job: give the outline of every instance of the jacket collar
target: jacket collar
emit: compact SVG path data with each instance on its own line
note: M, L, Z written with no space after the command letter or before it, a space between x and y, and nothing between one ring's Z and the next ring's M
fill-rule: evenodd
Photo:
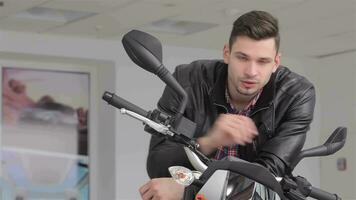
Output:
M219 70L217 70L216 77L217 77L210 94L211 94L213 99L213 103L218 106L223 107L227 112L227 107L228 107L226 98L225 97L225 93L227 74L227 64L223 63L220 66ZM276 72L272 74L270 79L263 89L263 90L255 106L252 111L252 113L262 108L270 106L272 104L275 94L275 82L276 76L278 69Z
M212 97L214 105L221 107L225 109L225 110L223 111L228 112L228 106L225 93L226 84L227 74L227 64L223 63L222 63L216 73L214 79L216 80L212 88L210 95Z

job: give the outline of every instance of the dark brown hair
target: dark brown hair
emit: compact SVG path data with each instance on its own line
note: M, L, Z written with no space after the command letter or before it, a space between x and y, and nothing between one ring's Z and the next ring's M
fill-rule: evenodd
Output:
M278 52L280 43L280 39L278 23L277 19L267 12L263 11L253 11L246 13L241 16L235 20L230 36L229 41L230 51L232 46L238 36L246 36L250 38L255 40L259 40L271 38L274 38L275 40L276 51Z

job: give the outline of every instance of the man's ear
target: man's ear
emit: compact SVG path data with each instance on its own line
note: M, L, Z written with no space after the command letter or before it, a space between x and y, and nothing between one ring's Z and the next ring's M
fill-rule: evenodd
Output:
M275 65L273 69L273 73L277 70L280 65L281 61L281 53L277 53L277 54L274 61L275 63Z
M229 45L227 42L224 46L223 51L223 56L225 65L226 64L228 64L230 55L230 50Z

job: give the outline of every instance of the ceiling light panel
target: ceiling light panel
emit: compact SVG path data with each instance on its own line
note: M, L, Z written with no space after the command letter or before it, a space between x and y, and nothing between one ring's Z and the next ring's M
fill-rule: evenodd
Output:
M109 15L104 14L100 14L92 17L75 22L61 26L55 27L51 29L47 29L45 33L49 33L65 35L82 36L90 37L95 38L102 38L118 34L122 31L121 24L116 19Z
M183 37L178 37L169 43L172 44L170 45L185 47L201 48L214 49L221 51L222 50L224 45L228 40L229 34L231 30L231 26L225 25L220 25L222 26L217 26L206 31L201 32L194 34L186 35Z
M0 24L1 30L13 31L24 32L37 32L37 33L42 31L62 24L62 23L46 21L30 20L21 19L9 17L10 18L5 18L1 20L0 19Z
M81 19L83 19L94 15L97 13L92 12L82 11L78 11L59 9L48 8L39 6L40 7L34 7L18 13L15 15L9 17L26 20L45 21L63 23L67 23Z
M210 29L218 25L218 24L200 22L190 21L184 21L168 19L162 19L164 20L160 20L153 22L146 26L144 26L144 28L152 31L170 33L182 35L187 35L198 32Z
M18 13L18 12L29 9L29 8L43 4L47 0L2 0L2 1L4 5L1 7L0 8L0 18L1 18Z
M123 9L118 8L117 10L113 11L110 15L112 16L119 21L122 26L127 27L136 27L142 25L147 24L151 22L170 17L175 16L179 14L181 10L177 7L165 7L164 5L160 4L151 3L145 2L139 2L126 7ZM141 14L143 13L148 13L146 14Z
M102 13L106 12L107 13L108 11L116 9L118 7L122 7L126 5L136 1L137 0L83 0L72 0L68 1L58 0L51 0L42 5L44 7L56 9L74 10L77 11L86 11L98 13Z

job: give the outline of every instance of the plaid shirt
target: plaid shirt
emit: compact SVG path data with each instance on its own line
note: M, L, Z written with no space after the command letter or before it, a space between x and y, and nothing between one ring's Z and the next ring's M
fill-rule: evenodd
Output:
M230 101L230 97L227 88L226 88L225 92L225 96L227 101L228 107L228 113L241 115L246 116L248 116L250 112L256 103L262 91L262 90L249 102L243 110L237 110ZM237 157L238 147L238 145L236 144L234 145L227 146L223 147L220 147L217 151L215 157L215 159L220 160L227 156L232 156Z

